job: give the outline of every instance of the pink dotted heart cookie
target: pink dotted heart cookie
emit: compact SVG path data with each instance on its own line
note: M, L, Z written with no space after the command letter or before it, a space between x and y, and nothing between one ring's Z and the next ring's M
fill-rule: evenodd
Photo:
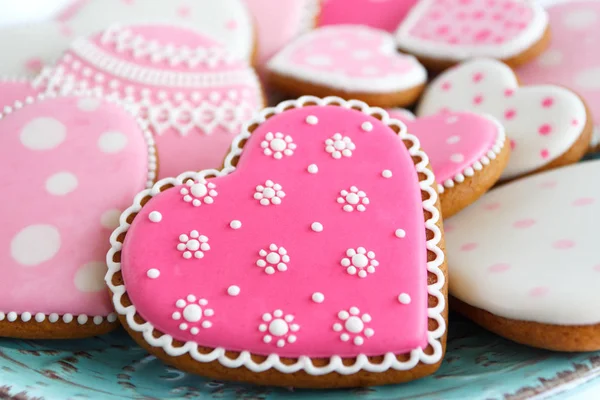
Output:
M573 163L581 159L587 150L593 129L593 125L585 104L579 96L567 89L554 85L520 86L517 78L511 69L501 62L491 59L478 59L466 62L448 70L436 78L427 89L417 111L417 115L424 116L451 111L472 111L493 116L504 126L507 135L511 141L511 159L502 175L502 179L511 179L528 174Z
M418 139L406 133L403 125L380 109L372 109L362 102L330 98L303 97L263 111L235 141L222 171L210 170L167 179L140 193L120 220L124 223L112 234L107 280L116 309L130 334L152 353L183 370L207 376L273 385L305 387L341 387L401 382L430 374L438 367L443 357L446 331L445 266L439 204L427 156L418 147Z
M403 20L417 0L324 0L323 9L319 17L319 26L352 24L365 25L390 32L395 31L398 26L399 22Z
M41 78L49 81L49 87L94 89L111 94L136 104L143 119L147 120L155 137L158 154L161 164L161 177L177 175L184 171L219 167L231 143L241 126L252 114L263 106L262 91L254 70L244 61L239 61L225 48L213 40L192 30L162 25L139 25L127 27L115 27L89 38L80 38L74 41L58 65Z
M497 182L509 159L510 147L505 144L504 127L493 117L466 112L447 113L416 119L411 113L401 109L389 111L391 116L404 122L409 132L418 138L422 147L430 157L431 165L436 177L444 217L448 218L474 202Z
M42 96L28 98L25 103L18 102L0 115L0 158L4 166L1 170L5 197L0 213L3 223L0 238L3 250L0 255L0 335L27 338L67 338L91 336L107 332L118 325L102 278L106 271L105 255L110 231L119 225L118 217L132 195L151 184L154 179L156 164L151 136L128 111L111 101L95 97L68 96L55 98Z
M396 40L399 49L418 57L428 69L440 71L462 61L477 57L488 57L501 60L511 66L523 65L536 57L547 47L550 37L547 15L543 8L533 1L513 0L420 0L400 25L396 33Z
M592 161L551 171L512 182L488 193L477 203L447 222L447 250L451 263L450 293L458 300L452 303L456 309L484 327L505 337L523 344L560 351L595 351L600 349L600 317L599 302L600 266L597 248L597 222L600 218L600 189L592 183L600 173L600 161Z
M287 46L268 62L269 81L274 87L294 96L309 94L320 96L327 96L331 95L362 100L373 106L387 107L406 106L415 102L423 90L427 77L425 69L414 57L397 53L392 36L386 32L359 25L339 25L320 28L301 37Z

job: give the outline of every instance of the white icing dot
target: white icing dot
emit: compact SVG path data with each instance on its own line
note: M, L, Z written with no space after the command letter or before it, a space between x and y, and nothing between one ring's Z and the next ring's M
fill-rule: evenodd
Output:
M115 313L110 313L107 318L107 321L111 323L115 322L117 319L117 314Z
M120 210L116 209L112 209L103 213L100 220L101 225L106 228L112 230L116 229L119 225L119 219L121 214Z
M27 322L31 320L32 316L32 314L28 312L25 312L21 314L21 317L22 321Z
M152 222L157 223L161 221L162 219L162 215L160 212L156 211L153 211L149 213L149 220Z
M73 315L69 313L65 314L64 314L62 318L65 323L69 323L73 321Z
M404 238L406 236L406 232L402 229L397 229L395 232L395 236L399 238Z
M48 318L49 322L52 323L56 323L59 319L59 315L56 313L51 313Z
M353 333L361 333L364 328L364 324L362 320L357 316L351 316L345 321L344 325L347 331Z
M287 322L282 319L278 318L270 322L269 327L269 331L272 335L277 336L283 336L287 334L289 330L289 327Z
M35 316L35 320L40 323L44 321L46 317L45 318L45 314L41 313L37 313Z
M584 69L577 73L574 78L574 83L578 86L587 90L596 90L600 88L600 67L593 67Z
M21 143L26 147L32 150L47 150L55 148L65 140L67 131L65 126L59 121L53 118L47 117L41 117L33 120L26 124L21 131L20 136Z
M592 26L596 22L597 18L596 13L591 10L587 9L579 9L570 11L563 17L563 22L565 26L571 29L578 30L582 30Z
M323 230L323 225L321 223L317 222L313 222L311 225L311 229L315 232L322 232Z
M370 122L365 122L361 125L361 129L366 132L371 132L373 129L373 124Z
M77 177L73 174L69 172L59 172L49 177L46 181L45 185L47 192L53 195L60 196L66 195L76 189L78 185L78 181Z
M104 277L107 271L107 265L103 262L90 262L78 269L75 275L74 280L75 287L82 292L94 292L103 291L105 288L105 284Z
M446 143L451 145L454 144L458 143L460 140L461 139L460 136L455 135L450 137L446 140Z
M316 164L312 164L308 166L307 171L312 174L314 174L318 173L318 166Z
M147 271L147 276L151 279L155 279L159 277L160 276L160 272L158 269L152 268Z
M450 160L455 163L460 163L464 161L464 155L460 153L455 153L450 156Z
M410 304L411 300L411 296L406 293L402 293L398 296L398 300L400 303L405 305Z
M230 227L235 230L239 229L243 226L242 225L241 221L237 220L232 220L230 223Z
M78 109L82 111L89 112L94 111L100 107L101 103L100 99L95 98L82 98L78 100L77 105Z
M100 325L103 321L103 317L101 316L94 316L93 319L94 324L96 325Z
M563 59L563 54L557 49L550 49L540 55L536 62L542 67L550 67L559 65Z
M392 177L392 175L393 175L391 170L386 170L382 171L382 176L387 179Z
M118 153L126 147L128 142L128 138L121 132L110 131L104 133L99 137L98 142L98 146L101 151L105 153Z
M306 118L306 122L311 125L316 125L318 122L319 121L317 117L313 115L311 115Z
M77 317L77 322L81 325L87 323L88 319L87 315L84 315L82 314Z
M191 322L197 322L201 320L203 313L202 309L199 305L195 304L189 304L184 308L183 312L183 316L186 321Z
M19 232L11 241L11 255L13 259L23 266L34 266L51 259L58 253L61 245L61 237L57 228L51 225L30 225Z
M325 298L323 294L319 292L316 292L312 294L312 301L319 304L323 302Z
M241 290L239 286L235 285L232 285L228 287L227 291L228 295L232 296L234 297L239 295Z

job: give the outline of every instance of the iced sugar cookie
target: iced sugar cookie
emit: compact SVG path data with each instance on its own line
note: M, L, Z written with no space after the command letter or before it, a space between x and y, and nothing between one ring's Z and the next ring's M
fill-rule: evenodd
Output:
M421 146L429 155L432 168L435 174L444 218L450 217L475 201L497 182L509 159L510 148L506 140L503 126L494 117L467 112L451 112L417 119L408 111L401 109L389 110L391 117L399 119L406 124L408 132L418 138Z
M326 96L331 95L361 100L373 106L389 107L410 105L415 102L422 91L427 78L426 70L414 57L396 53L392 36L386 32L358 25L344 25L320 28L304 35L287 46L268 62L269 81L274 87L293 96L308 95Z
M135 1L119 0L83 0L79 5L63 16L57 21L0 29L0 54L4 55L0 64L0 75L22 75L27 73L29 77L34 77L44 65L49 65L55 62L67 48L74 38L91 35L101 31L116 23L125 24L158 22L175 24L181 27L190 27L219 41L229 49L236 58L247 60L253 59L256 47L252 17L243 0L196 1L184 0L139 0Z
M107 268L105 259L110 233L119 223L119 215L135 193L152 184L156 162L150 133L144 130L135 118L121 106L100 98L71 96L54 98L42 96L35 98L31 97L0 113L0 181L5 194L0 212L3 227L0 231L0 274L0 336L27 338L70 338L92 336L107 332L118 325L103 279Z
M534 1L518 0L419 0L399 26L396 32L396 39L399 50L415 55L429 69L440 71L462 61L477 57L487 57L501 60L511 66L521 65L530 61L536 57L547 47L550 37L548 17L544 9Z
M600 217L600 191L596 185L589 184L600 174L600 162L594 161L558 169L510 183L488 193L478 202L447 222L447 251L451 264L450 292L458 300L452 303L454 308L488 329L511 340L537 347L561 351L591 351L600 349L600 313L597 306L600 300L600 266L597 249L597 222Z
M235 140L221 171L209 170L160 181L152 189L141 192L120 220L133 220L131 226L124 223L112 236L107 279L118 314L132 336L154 355L183 370L210 377L281 386L310 387L340 387L372 385L408 381L434 372L442 361L446 336L445 267L439 203L427 156L399 121L390 119L384 111L357 101L347 102L338 98L305 97L262 111Z
M467 110L491 115L503 124L512 149L510 161L502 176L503 179L511 179L528 174L573 163L579 160L585 153L589 144L593 128L592 120L582 99L576 94L560 86L546 85L526 86L520 87L517 78L510 68L501 62L490 59L477 59L460 64L440 75L430 84L422 98L417 113L420 117L442 112Z
M319 26L354 24L365 25L391 32L395 31L399 24L405 17L417 0L325 0L322 11L319 17Z
M80 38L74 41L69 50L54 69L48 71L40 80L49 82L49 87L97 89L134 103L139 109L140 115L147 120L154 135L161 164L160 177L173 176L185 171L219 167L233 139L239 132L241 125L263 106L262 91L254 70L244 61L238 60L225 48L206 36L194 31L167 25L134 25L111 28L90 38Z
M600 117L600 65L600 57L597 50L600 45L600 27L597 23L600 18L600 3L595 1L580 0L565 2L563 1L547 9L553 33L549 48L535 61L519 68L517 72L523 84L556 84L571 88L582 95L596 120ZM592 147L597 150L600 143L600 133L595 133L592 143Z

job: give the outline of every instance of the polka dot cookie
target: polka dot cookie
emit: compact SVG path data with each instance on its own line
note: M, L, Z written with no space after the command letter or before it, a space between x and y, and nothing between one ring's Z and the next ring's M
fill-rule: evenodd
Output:
M161 166L159 177L175 176L184 171L219 167L233 139L240 129L241 125L263 106L262 90L254 71L247 62L238 60L225 48L210 38L188 29L165 25L133 25L112 28L88 38L79 38L72 43L70 49L53 69L49 69L39 80L48 82L50 89L72 87L99 90L135 104L141 117L148 122L154 135Z
M494 117L466 112L451 112L417 119L408 111L401 109L389 110L391 117L399 119L406 124L408 131L419 139L420 145L428 154L437 180L444 218L448 218L475 201L495 184L508 163L510 148L506 140L503 126Z
M524 84L555 84L571 88L583 97L595 118L600 118L600 57L597 51L600 41L600 29L598 23L600 19L600 2L586 0L574 0L576 1L563 2L553 5L547 9L553 33L549 48L537 59L533 62L523 66L516 71ZM600 144L600 132L596 126L592 147L597 149Z
M512 150L509 164L502 175L502 179L513 179L520 176L547 169L574 163L583 157L589 145L593 125L584 103L578 95L562 87L550 85L520 86L517 78L510 68L501 62L491 59L476 59L461 64L444 72L433 81L425 92L416 115L425 116L442 112L468 110L493 116L503 125L510 142Z
M122 225L112 237L107 280L117 312L131 336L157 356L182 370L206 376L281 386L312 387L347 387L402 382L433 373L441 363L446 335L445 266L439 204L434 180L426 154L418 148L418 140L382 110L357 101L308 96L263 111L247 125L254 128L237 136L221 171L190 172L164 180L137 195L132 206L121 216Z
M512 340L533 346L562 351L590 351L600 349L600 312L597 306L599 301L600 267L597 249L597 222L600 217L600 190L591 183L600 174L600 162L594 161L555 170L516 181L489 192L480 201L457 216L445 222L447 229L447 250L451 265L450 292L457 300L455 309L492 331Z
M399 23L403 20L417 0L325 0L322 11L319 17L319 26L353 24L364 25L394 33Z
M117 325L103 278L106 272L105 252L111 231L119 224L119 215L134 194L152 183L155 175L156 162L150 133L142 129L138 121L121 106L97 97L54 97L42 95L36 98L30 97L23 103L15 103L11 111L0 114L0 158L3 164L1 181L5 192L12 194L4 199L0 214L4 227L0 232L0 242L4 249L0 254L0 268L3 278L0 282L0 336L31 338L67 338L91 336L109 331Z
M353 25L323 27L304 35L287 46L268 62L268 80L275 88L294 96L309 94L324 96L332 95L361 100L373 106L389 107L410 105L415 102L422 91L427 78L426 69L413 57L396 52L393 37L386 32L363 26Z
M417 56L427 68L439 71L465 60L477 57L488 57L501 60L512 66L522 65L537 57L548 45L550 34L547 15L544 9L534 1L510 0L419 0L399 26L396 33L398 49Z

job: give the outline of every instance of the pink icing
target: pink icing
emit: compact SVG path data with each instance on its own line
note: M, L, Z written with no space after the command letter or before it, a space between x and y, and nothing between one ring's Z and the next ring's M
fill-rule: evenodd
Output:
M346 24L355 24L366 25L391 32L393 32L397 27L417 0L325 0L319 19L319 26Z
M501 125L490 118L474 113L464 112L448 113L415 119L408 118L406 113L393 110L389 114L407 124L408 132L418 137L422 147L429 155L432 168L436 176L436 180L440 183L453 178L478 161L489 152L496 143L502 129Z
M402 353L427 345L427 275L424 219L418 178L411 157L399 137L377 119L347 108L310 106L273 116L256 129L246 144L236 170L228 175L210 180L210 187L176 186L153 197L139 212L128 231L122 249L121 266L127 292L138 313L158 330L182 341L193 341L200 345L265 355L326 357L336 354L349 357L359 354L379 355L389 352ZM347 269L355 260L343 261L349 249L359 250L364 247L367 256L355 262L362 270L374 266L363 278ZM338 200L343 189L352 192L351 186L357 186L358 202ZM273 188L278 201L269 195L257 196L257 186ZM278 327L270 326L279 313L290 316L287 324L278 320ZM337 143L326 142L337 132L342 132L343 136ZM407 305L398 300L402 292L410 297ZM195 236L210 245L199 248ZM349 321L355 311L362 320ZM343 206L354 204L352 211L344 211ZM355 337L362 337L363 344L354 344ZM349 334L346 342L341 339L343 333ZM195 258L199 249L203 257ZM387 169L392 175L382 176Z
M219 167L231 141L244 121L262 105L261 89L254 72L245 61L234 60L224 47L208 37L187 29L160 25L146 25L110 29L89 39L77 39L50 76L60 85L70 85L72 80L86 88L95 87L135 102L140 106L140 115L149 122L155 137L160 165L160 177L173 176L185 171ZM191 56L180 53L172 54L184 48L198 51ZM132 45L134 35L142 39L142 44ZM120 67L114 65L119 62L129 63ZM167 45L171 45L175 49L168 50ZM102 51L101 56L92 52Z
M103 281L106 270L105 257L110 233L118 224L119 211L125 208L133 195L145 187L148 176L148 148L143 132L130 114L117 105L94 98L65 97L52 100L41 100L3 117L0 121L0 159L9 167L2 170L3 191L11 195L5 197L0 213L3 227L0 231L0 269L3 278L0 282L0 311L22 313L64 313L106 316L113 310Z
M416 38L456 45L495 45L504 43L519 37L522 31L527 28L534 18L534 14L532 10L527 4L517 0L432 0L429 6L410 30L410 34Z
M12 106L16 101L20 101L25 100L28 96L32 96L37 94L37 89L34 88L29 81L0 81L0 112L6 106Z

